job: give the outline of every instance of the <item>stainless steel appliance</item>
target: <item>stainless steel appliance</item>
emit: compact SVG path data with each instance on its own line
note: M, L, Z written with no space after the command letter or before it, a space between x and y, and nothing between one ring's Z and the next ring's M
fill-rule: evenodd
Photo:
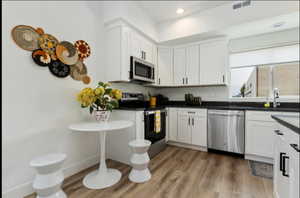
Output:
M241 154L244 154L245 148L245 115L244 111L230 110L208 110L208 148L210 149L229 152Z
M150 158L152 158L160 152L165 148L166 148L165 138L166 134L166 123L167 111L164 109L160 109L160 132L156 132L155 129L155 116L156 110L148 110L146 109L144 114L145 114L144 118L145 124L145 139L151 141L151 145L148 151Z
M144 127L144 131L140 132L144 134L144 138L148 140L152 143L148 151L150 158L152 158L166 147L165 139L166 135L166 126L167 112L165 108L155 107L157 108L150 108L149 105L149 101L145 101L144 99L144 95L141 93L129 93L124 92L122 95L122 98L119 105L121 109L136 110L140 110L144 111L144 121L143 123ZM160 109L160 118L161 128L160 132L155 132L155 112Z
M153 64L141 59L131 56L130 59L130 77L132 81L153 82L155 82L155 67Z

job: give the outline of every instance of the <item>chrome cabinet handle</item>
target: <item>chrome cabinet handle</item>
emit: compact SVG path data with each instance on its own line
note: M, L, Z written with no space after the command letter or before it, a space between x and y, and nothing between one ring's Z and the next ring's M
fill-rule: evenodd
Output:
M190 125L190 118L189 116L188 125Z
M290 159L289 158L288 156L283 156L283 168L282 175L286 177L289 177L289 174L287 174L286 165L286 159Z
M300 149L298 145L296 144L290 144L290 146L296 150L298 152L300 152Z
M188 78L186 76L186 84L188 84Z
M195 112L187 112L190 114L195 114Z
M194 127L194 118L192 118L192 124Z
M184 78L182 78L183 83L184 85Z
M160 77L159 79L159 85L160 83Z
M281 130L274 130L274 132L278 135L282 135L284 134L279 131Z
M286 153L280 152L280 163L279 161L280 168L279 166L280 171L283 171L283 155L286 155Z
M225 75L222 76L223 83L225 83Z

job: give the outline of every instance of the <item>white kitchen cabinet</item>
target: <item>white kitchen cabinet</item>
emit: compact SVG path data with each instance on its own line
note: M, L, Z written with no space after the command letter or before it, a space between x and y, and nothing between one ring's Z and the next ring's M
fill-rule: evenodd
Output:
M180 47L182 48L174 48L174 76L174 84L177 85L184 85L186 82L186 48L184 47Z
M200 67L199 62L199 45L192 45L190 46L180 47L174 48L174 85L180 86L183 85L199 85L199 71Z
M202 116L198 114L194 114L196 115L191 116L192 121L191 130L192 137L191 144L200 146L205 147L207 147L207 118L206 116Z
M177 126L177 139L172 140L181 143L204 147L207 147L207 110L205 109L192 109L189 108L185 109L179 109L178 111Z
M248 154L264 157L271 158L273 158L274 152L273 154L274 142L274 131L275 129L274 122L255 121L249 120L247 121L246 122L246 136L245 153Z
M273 186L275 198L299 198L299 162L300 158L299 143L299 135L287 128L278 123L276 129L275 134L275 143L274 148L275 152L274 161L274 167L273 169L274 173Z
M158 58L157 56L158 61L157 65L158 69L158 85L164 85L168 86L169 85L173 85L173 53L171 48L165 47L158 47Z
M219 85L226 84L226 73L228 66L228 56L227 41L223 40L221 41L217 41L204 43L200 44L200 84L203 85Z
M134 56L145 60L156 65L156 58L154 55L156 47L154 43L149 40L143 35L139 33L133 28L122 20L104 25L105 27L105 61L104 60L105 68L105 76L107 81L112 82L130 82L130 56Z
M185 111L181 111L181 109L178 113L178 134L177 141L181 143L183 143L190 144L192 139L191 134L191 129L190 127L191 123L191 119L187 112Z
M173 141L177 141L177 130L178 132L177 127L177 109L173 108L169 108L168 111L168 140Z
M191 45L186 48L186 84L189 85L199 85L200 81L199 82L200 75L199 70L200 72L199 52L199 45Z

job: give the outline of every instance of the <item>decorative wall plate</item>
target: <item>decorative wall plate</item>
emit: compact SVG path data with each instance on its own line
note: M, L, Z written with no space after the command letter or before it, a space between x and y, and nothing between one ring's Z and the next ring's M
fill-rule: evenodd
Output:
M75 46L78 51L79 58L82 60L90 56L91 52L89 45L84 41L83 40L79 40L75 42Z
M45 67L50 65L52 60L51 59L50 55L48 54L44 51L40 49L39 49L32 51L32 57L34 61L37 65Z
M82 61L78 61L77 63L71 66L70 67L70 76L75 80L81 81L84 75L85 76L87 73L87 69L85 65Z
M11 33L13 39L18 46L25 50L32 51L40 48L39 45L38 40L40 37L40 35L36 32L34 28L30 26L21 25L17 25L19 26L14 27Z
M79 58L78 53L74 45L71 43L67 41L61 41L56 47L56 55L59 60L64 63L68 65L73 65L77 62Z
M70 73L70 66L65 64L58 60L54 61L53 60L49 66L49 69L51 73L57 77L62 78L67 77Z
M89 84L91 82L91 78L89 76L85 75L84 77L83 75L82 82L85 84Z
M39 41L40 48L41 48L46 52L51 55L55 53L55 49L58 43L58 40L53 36L49 34L44 34L40 36Z

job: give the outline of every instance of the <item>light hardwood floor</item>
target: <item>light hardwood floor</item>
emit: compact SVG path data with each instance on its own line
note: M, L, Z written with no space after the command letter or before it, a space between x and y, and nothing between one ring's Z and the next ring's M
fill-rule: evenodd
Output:
M118 168L122 173L122 179L116 184L106 189L100 190L91 190L84 187L82 183L83 177L89 172L96 169L98 166L92 167L68 178L64 181L63 188L69 198L273 198L272 193L273 189L272 184L272 180L254 176L252 176L248 165L248 161L241 159L223 155L203 152L171 146L168 146L164 151L151 160L149 167L153 177L148 182L141 184L132 183L128 179L128 175L130 170L129 166L107 159L108 167ZM33 198L36 196L32 195L25 198Z

